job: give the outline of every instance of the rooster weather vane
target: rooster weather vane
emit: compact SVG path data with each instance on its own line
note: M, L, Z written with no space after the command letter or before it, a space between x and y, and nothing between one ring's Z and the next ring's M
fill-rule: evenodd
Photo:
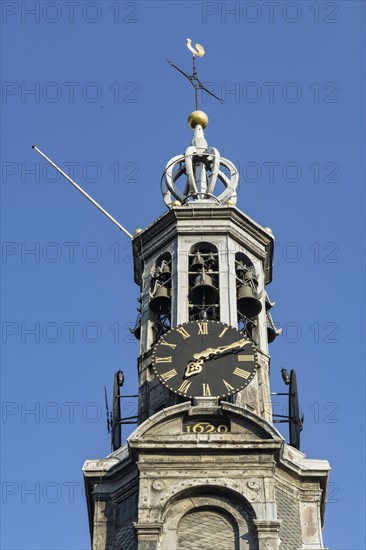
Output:
M169 64L189 80L195 90L195 109L198 110L198 94L199 90L203 90L210 95L216 99L222 104L224 103L222 99L216 95L206 88L202 82L198 78L196 63L196 57L203 57L205 53L205 50L202 45L198 44L195 45L195 49L192 45L192 40L189 38L187 38L187 47L192 53L193 67L193 71L191 75L187 74L178 67L171 61L167 60Z

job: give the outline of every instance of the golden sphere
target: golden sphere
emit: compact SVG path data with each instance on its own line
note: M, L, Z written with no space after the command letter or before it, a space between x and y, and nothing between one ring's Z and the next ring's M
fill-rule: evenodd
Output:
M176 200L171 203L171 207L178 207L182 206L181 202L178 200Z
M144 230L140 228L137 228L134 230L134 234L135 236L139 234Z
M207 127L209 120L207 115L204 111L196 110L191 113L188 118L188 123L193 130L197 125L201 125L203 129Z
M229 206L235 206L235 201L231 199L229 199L226 201L226 205Z
M269 227L264 227L263 229L267 232L271 234L273 234L273 232L271 228Z

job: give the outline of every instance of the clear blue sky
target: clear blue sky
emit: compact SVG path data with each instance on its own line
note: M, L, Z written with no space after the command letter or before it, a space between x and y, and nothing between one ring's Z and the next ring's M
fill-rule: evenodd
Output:
M188 83L165 62L170 59L189 72L191 59L184 45L187 37L204 45L207 53L199 65L201 79L212 84L226 100L224 107L210 99L201 105L211 118L205 135L210 145L238 164L242 175L238 207L264 226L271 226L276 237L274 281L268 289L275 306L274 317L285 330L272 346L272 391L283 391L280 367L297 370L302 408L305 415L302 449L309 458L327 458L333 466L324 534L325 545L335 550L364 550L364 387L364 184L365 2L348 0L333 2L114 2L2 2L2 195L3 283L2 306L2 549L7 550L84 550L90 546L81 468L85 459L103 457L110 451L105 425L103 385L111 389L113 372L122 367L126 375L126 393L136 393L136 358L139 346L127 332L136 315L138 288L133 282L130 241L63 180L53 181L55 174L30 147L34 142L67 171L73 163L75 179L130 230L146 226L166 210L158 186L167 160L185 150L192 137L185 120L193 107L193 93ZM275 412L282 413L285 402L276 397Z

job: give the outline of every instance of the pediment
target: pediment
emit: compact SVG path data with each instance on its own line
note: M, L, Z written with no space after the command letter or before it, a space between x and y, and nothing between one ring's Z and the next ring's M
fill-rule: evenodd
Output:
M214 404L209 402L193 406L189 401L160 411L141 424L129 437L129 443L131 447L143 445L157 445L161 444L174 445L195 445L207 442L221 446L251 444L258 446L276 442L283 444L282 436L269 424L263 419L247 409L228 403Z

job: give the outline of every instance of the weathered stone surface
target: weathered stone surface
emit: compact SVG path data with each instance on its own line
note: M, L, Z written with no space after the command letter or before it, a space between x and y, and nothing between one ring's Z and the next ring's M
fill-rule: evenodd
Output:
M103 461L88 461L84 467L91 523L94 527L93 548L100 550L119 548L150 550L192 549L197 548L195 532L198 517L204 518L201 524L213 524L221 518L228 518L226 525L234 525L232 532L233 548L252 550L310 550L322 548L321 529L321 513L329 468L328 462L307 460L304 454L288 447L273 426L249 410L227 402L218 405L211 401L198 400L195 407L186 402L159 412L137 428L129 438L128 446L115 452ZM211 419L215 416L228 418L231 431L223 434L215 433L204 434L184 433L182 427L185 418L201 418L204 410ZM199 547L203 550L210 548L210 535L205 539L202 531ZM198 511L202 511L202 515L185 519Z

